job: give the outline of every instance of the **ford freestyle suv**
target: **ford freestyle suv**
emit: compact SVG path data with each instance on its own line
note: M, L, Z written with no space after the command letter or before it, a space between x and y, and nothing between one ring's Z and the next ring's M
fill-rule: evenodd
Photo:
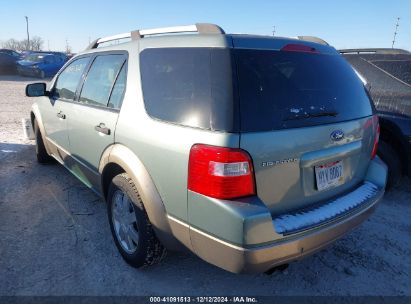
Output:
M82 53L75 56L60 70L47 87L44 82L27 85L26 95L38 97L32 108L31 118L36 140L36 152L39 163L47 162L52 157L62 164L85 184L107 201L109 222L115 243L126 262L136 267L153 264L161 260L167 249L187 248L206 261L232 272L263 272L317 251L342 236L367 218L383 195L387 173L386 165L376 156L378 137L378 120L365 87L353 69L334 48L316 38L294 39L244 35L228 35L218 26L210 24L198 24L189 26L142 30L96 40Z
M388 166L388 172L387 187L395 185L403 174L411 176L411 53L405 50L397 49L348 49L340 51L348 62L359 72L366 82L376 108L379 119L381 130L380 140L377 153Z

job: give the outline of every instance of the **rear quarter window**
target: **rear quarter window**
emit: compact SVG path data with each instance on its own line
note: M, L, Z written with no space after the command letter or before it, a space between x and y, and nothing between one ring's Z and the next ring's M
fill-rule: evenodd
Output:
M236 106L234 105L231 60L229 49L207 48L153 48L144 50L140 55L140 63L142 87L146 111L151 117L164 121L187 126L205 129L226 131L230 132L236 130Z

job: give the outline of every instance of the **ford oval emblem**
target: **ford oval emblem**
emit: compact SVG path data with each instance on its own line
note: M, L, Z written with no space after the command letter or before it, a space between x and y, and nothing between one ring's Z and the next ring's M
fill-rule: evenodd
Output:
M344 137L344 132L341 130L336 130L332 132L330 136L333 141L339 141L343 139Z

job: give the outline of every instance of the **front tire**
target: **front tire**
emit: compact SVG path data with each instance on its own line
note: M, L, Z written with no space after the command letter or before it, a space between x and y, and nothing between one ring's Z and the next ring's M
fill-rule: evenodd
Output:
M38 124L37 120L34 120L35 144L36 142L35 148L37 161L40 163L44 164L45 163L49 163L52 159L48 154L44 144L43 138L40 130Z
M127 263L136 268L153 265L160 262L164 257L167 252L155 235L154 231L150 222L139 194L134 183L125 172L114 177L109 187L107 199L108 215L111 231L116 245L121 255Z

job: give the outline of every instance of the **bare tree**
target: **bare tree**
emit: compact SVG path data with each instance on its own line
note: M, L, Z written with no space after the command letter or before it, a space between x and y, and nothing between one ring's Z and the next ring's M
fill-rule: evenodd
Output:
M24 40L9 39L9 40L2 42L1 45L4 48L10 49L18 51L22 51L27 49L27 40L23 39ZM37 36L34 36L30 41L29 50L39 51L42 50L44 42L42 38Z
M41 51L43 47L44 42L42 38L38 36L35 36L31 38L30 43L30 49L34 51Z
M23 40L24 44L22 44L22 41L19 41L15 39L10 39L2 43L2 47L5 48L19 51L25 49L25 45L24 47L25 41L24 42Z

